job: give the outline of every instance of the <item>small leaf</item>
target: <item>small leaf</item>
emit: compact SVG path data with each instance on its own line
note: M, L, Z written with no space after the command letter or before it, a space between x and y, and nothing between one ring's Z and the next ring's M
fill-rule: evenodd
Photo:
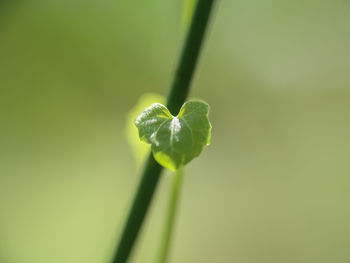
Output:
M182 22L181 27L182 25L182 31L185 32L188 28L190 24L193 14L195 7L196 2L197 4L197 0L183 0L183 5L182 18Z
M210 144L210 137L211 125L208 118L209 107L208 104L202 101L187 101L182 107L179 113L176 117L172 116L167 108L163 105L159 103L154 103L140 114L134 122L139 130L139 136L141 140L152 145L151 147L154 157L158 163L173 171L186 164L196 157L200 154L204 146Z

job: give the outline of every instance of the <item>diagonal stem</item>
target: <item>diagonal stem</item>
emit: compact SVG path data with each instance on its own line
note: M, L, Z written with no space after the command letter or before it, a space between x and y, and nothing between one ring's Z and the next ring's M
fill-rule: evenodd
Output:
M167 102L167 106L170 112L175 116L185 101L188 95L192 78L194 73L207 27L214 0L198 0L192 20L190 28L183 47L168 98ZM115 263L125 263L129 256L138 235L159 180L162 168L154 159L151 153L143 172L141 181L136 192L131 209L129 213L127 221L122 233L117 250L112 262Z
M186 37L176 72L175 72L173 81L167 102L167 106L172 115L176 116L187 97L190 89L190 86L197 63L203 41L209 20L209 17L215 0L197 0L197 4L194 13L189 31Z

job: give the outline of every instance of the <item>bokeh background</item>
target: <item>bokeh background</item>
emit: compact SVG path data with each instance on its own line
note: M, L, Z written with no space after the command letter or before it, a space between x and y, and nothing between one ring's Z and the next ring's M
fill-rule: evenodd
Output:
M303 0L287 1L265 0L218 0L206 42L194 81L191 96L205 100L211 105L212 145L187 167L185 180L170 262L309 263L350 263L350 124L349 120L350 108L350 2L343 0L321 1ZM0 263L106 263L110 261L143 167L138 165L124 133L128 114L142 94L150 92L166 95L183 38L183 2L166 0L135 1L1 0L0 6ZM164 173L131 262L154 262L165 209L171 174Z

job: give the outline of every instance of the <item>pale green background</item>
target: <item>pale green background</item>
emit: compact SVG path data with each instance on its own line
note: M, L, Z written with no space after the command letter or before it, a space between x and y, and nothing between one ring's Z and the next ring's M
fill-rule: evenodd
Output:
M188 166L170 262L279 263L350 263L350 119L350 1L334 1L220 0L217 4L191 95L206 101L211 105L212 145ZM182 2L177 0L129 1L107 0L96 1L66 0L2 0L0 7L0 263L107 263L112 254L139 178L140 172L124 134L127 113L144 92L167 93L182 37L181 30ZM131 262L153 262L158 245L162 220L164 214L170 175L166 174L162 179L147 222Z

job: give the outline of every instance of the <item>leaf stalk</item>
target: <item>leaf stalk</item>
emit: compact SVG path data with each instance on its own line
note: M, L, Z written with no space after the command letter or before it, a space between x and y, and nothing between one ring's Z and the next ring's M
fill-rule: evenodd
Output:
M173 181L171 187L171 191L168 205L167 210L166 219L163 231L158 258L156 262L159 263L165 263L168 257L170 244L171 242L171 237L174 230L174 225L176 218L177 210L181 188L183 180L184 172L184 168L180 167L174 174L172 179Z

